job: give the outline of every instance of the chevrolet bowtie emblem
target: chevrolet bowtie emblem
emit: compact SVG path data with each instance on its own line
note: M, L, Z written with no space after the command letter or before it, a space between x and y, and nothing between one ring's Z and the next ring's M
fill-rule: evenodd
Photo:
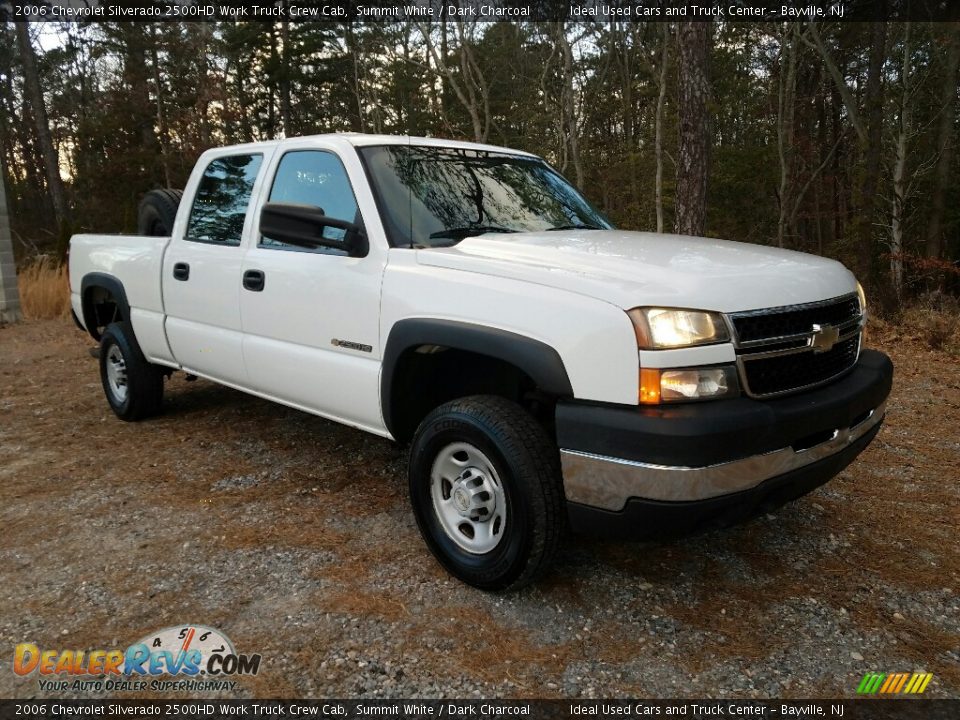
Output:
M821 353L826 352L832 349L839 339L839 328L834 326L814 324L812 330L812 334L810 338L810 345L813 349L814 353Z

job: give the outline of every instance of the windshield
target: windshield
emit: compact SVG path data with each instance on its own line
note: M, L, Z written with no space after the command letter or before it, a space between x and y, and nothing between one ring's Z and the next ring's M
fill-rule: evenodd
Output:
M504 233L578 228L609 229L611 224L582 197L576 189L540 159L492 152L463 149L401 145L358 147L367 169L392 246L421 247L449 246L467 237L493 232Z

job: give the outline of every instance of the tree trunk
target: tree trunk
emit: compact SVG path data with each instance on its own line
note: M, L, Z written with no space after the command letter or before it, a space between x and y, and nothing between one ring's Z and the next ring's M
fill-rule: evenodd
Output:
M818 254L823 255L826 242L832 244L832 234L833 226L832 222L824 223L824 217L822 197L825 193L828 198L832 198L833 179L830 172L828 177L818 183L814 188L814 198L816 205ZM824 160L824 149L829 141L829 128L826 102L827 96L827 79L825 73L825 69L821 68L815 102L818 132L819 159ZM833 162L836 163L836 153L833 153Z
M21 319L21 312L11 234L6 201L5 184L5 172L2 156L0 156L0 322L15 322Z
M464 21L456 21L455 27L460 46L459 51L460 69L468 99L468 109L473 125L476 142L486 142L489 126L489 100L482 74L478 69L474 60L471 48L472 38L467 38ZM484 113L481 118L481 105ZM479 91L480 99L476 96Z
M553 104L556 94L548 80L551 74L554 58L558 50L557 45L552 39L551 31L548 26L545 36L550 49L549 54L542 66L539 88L548 111L547 115L552 121L552 131L556 141L555 151L557 159L557 165L563 173L567 170L567 144L565 138L562 105L562 100L559 104L559 112L553 110Z
M238 58L235 79L235 88L237 99L237 106L239 110L239 121L241 142L253 142L254 138L253 126L252 126L248 107L249 105L246 76L248 76L250 71L250 64Z
M844 193L840 180L847 154L842 147L834 155L831 170L831 195L833 220L831 232L833 239L842 238L845 232L846 216L845 210ZM830 116L832 136L835 142L841 141L844 135L844 130L841 126L840 113L841 102L838 90L834 86L831 90L830 101Z
M783 248L789 214L791 181L792 177L792 158L796 86L797 48L796 36L798 24L788 23L781 38L781 51L780 74L778 93L777 141L780 167L779 203L780 207L777 230L777 246ZM786 72L784 75L784 57L786 61Z
M70 220L70 212L60 171L58 154L53 142L37 67L35 52L30 39L28 23L20 22L15 24L24 70L25 89L32 109L48 187L55 214L60 239L64 240L69 232Z
M834 80L836 90L847 112L848 119L861 141L865 141L867 133L864 125L860 117L856 101L841 71L820 36L815 22L810 22L808 26L808 32L801 36L806 44L816 50L820 55L828 72Z
M877 206L877 194L881 165L883 110L882 70L886 54L887 22L873 22L864 107L867 118L867 139L864 157L863 181L861 186L858 219L858 240L859 270L862 277L866 278L872 275L874 254L873 229Z
M952 136L956 117L956 100L958 76L958 66L960 66L960 24L951 22L949 45L941 87L940 106L940 120L937 139L937 147L939 154L934 172L934 181L931 196L931 205L926 240L926 257L938 259L943 255L942 224L945 209L946 188L948 183L953 154Z
M459 22L455 25L461 42L461 50L460 57L462 82L457 80L447 63L447 48L446 25L444 20L441 24L441 48L439 53L432 41L429 24L420 24L421 31L424 37L425 43L435 65L440 73L440 77L445 80L454 91L461 104L470 116L475 142L484 142L485 134L485 128L484 123L480 116L480 109L476 100L474 87L468 74L467 65L469 60L464 53L464 47L467 41L463 31L463 24ZM489 114L486 119L489 126Z
M280 27L280 34L282 46L280 57L281 64L280 81L280 97L282 130L284 137L288 138L292 136L291 99L290 29L289 20L282 20ZM281 6L285 8L286 2Z
M708 65L712 26L706 22L682 22L678 28L678 40L679 146L677 172L675 232L679 234L702 235L704 231L711 134L708 104L710 97L710 85Z
M901 96L898 129L896 139L893 179L893 194L891 215L890 260L890 280L898 303L902 302L903 290L903 219L906 196L906 174L907 144L910 121L909 113L910 109L910 22L904 25L903 57L900 76L901 84Z
M158 55L157 25L151 25L151 57L153 69L153 77L156 95L156 114L158 139L160 149L162 172L163 170L165 187L172 187L172 182L169 161L169 135L164 107L164 94Z
M268 135L269 139L277 139L276 107L277 79L277 74L276 70L278 62L277 51L277 42L276 29L274 23L269 23L269 66L271 69L267 76L268 101L267 116L267 121Z
M357 108L357 121L353 127L362 133L366 131L366 127L364 110L363 105L363 94L361 86L359 62L359 52L356 46L356 39L354 29L354 22L348 21L345 25L345 41L347 49L352 61L353 79L353 93Z
M663 115L666 96L666 88L669 53L670 30L669 23L663 23L663 39L662 54L659 81L659 90L655 120L655 149L656 171L655 186L656 224L658 233L664 232L663 193Z
M640 153L635 144L635 123L640 114L636 110L633 92L634 76L634 53L639 44L634 33L635 27L632 23L612 22L611 27L611 39L620 79L619 84L621 91L621 114L623 125L623 145L626 149L630 195L633 206L637 208L641 207L641 191L638 180L638 160Z
M150 94L154 76L147 64L147 57L151 42L145 30L146 24L120 23L118 29L118 34L123 46L122 55L122 76L126 89L125 101L122 106L126 114L124 122L132 134L136 133L138 139L131 137L131 164L135 162L140 165L137 178L145 184L133 191L149 189L160 183L160 171L162 156L161 146L155 133L156 109Z
M566 34L566 24L560 21L557 25L557 41L560 47L563 65L563 111L565 118L565 131L570 153L570 158L574 165L575 179L577 187L582 188L584 183L584 176L580 153L573 80L574 74L572 48Z

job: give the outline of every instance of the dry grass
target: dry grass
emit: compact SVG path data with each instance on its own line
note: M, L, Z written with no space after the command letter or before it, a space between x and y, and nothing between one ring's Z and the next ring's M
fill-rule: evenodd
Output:
M913 307L904 310L901 316L901 321L904 326L919 331L921 337L929 349L945 351L955 355L960 354L960 316L952 312L920 307Z
M66 265L57 263L45 256L40 256L29 263L18 273L18 283L22 309L26 319L50 319L68 316L70 310L70 298L68 270Z
M943 351L955 356L960 356L960 301L955 297L939 292L933 292L919 297L895 314L884 318L872 317L868 326L868 337L878 341L883 344L901 343L905 342L925 347L931 350Z

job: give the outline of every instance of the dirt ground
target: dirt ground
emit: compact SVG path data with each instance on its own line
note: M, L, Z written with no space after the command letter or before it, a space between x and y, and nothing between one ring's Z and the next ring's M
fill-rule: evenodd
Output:
M241 680L230 696L313 697L592 697L849 697L865 672L933 672L926 696L960 698L960 360L876 330L870 341L890 352L898 369L886 425L872 446L846 471L812 495L739 528L679 541L625 544L570 538L554 571L538 586L510 595L488 595L458 584L434 562L419 537L408 506L404 452L384 440L202 381L188 384L180 374L168 382L164 415L135 425L114 418L103 397L90 342L67 321L43 321L0 328L0 647L0 697L42 697L35 675L20 679L11 670L14 645L29 641L50 649L124 648L153 630L189 622L220 628L241 652L262 654L261 673Z

